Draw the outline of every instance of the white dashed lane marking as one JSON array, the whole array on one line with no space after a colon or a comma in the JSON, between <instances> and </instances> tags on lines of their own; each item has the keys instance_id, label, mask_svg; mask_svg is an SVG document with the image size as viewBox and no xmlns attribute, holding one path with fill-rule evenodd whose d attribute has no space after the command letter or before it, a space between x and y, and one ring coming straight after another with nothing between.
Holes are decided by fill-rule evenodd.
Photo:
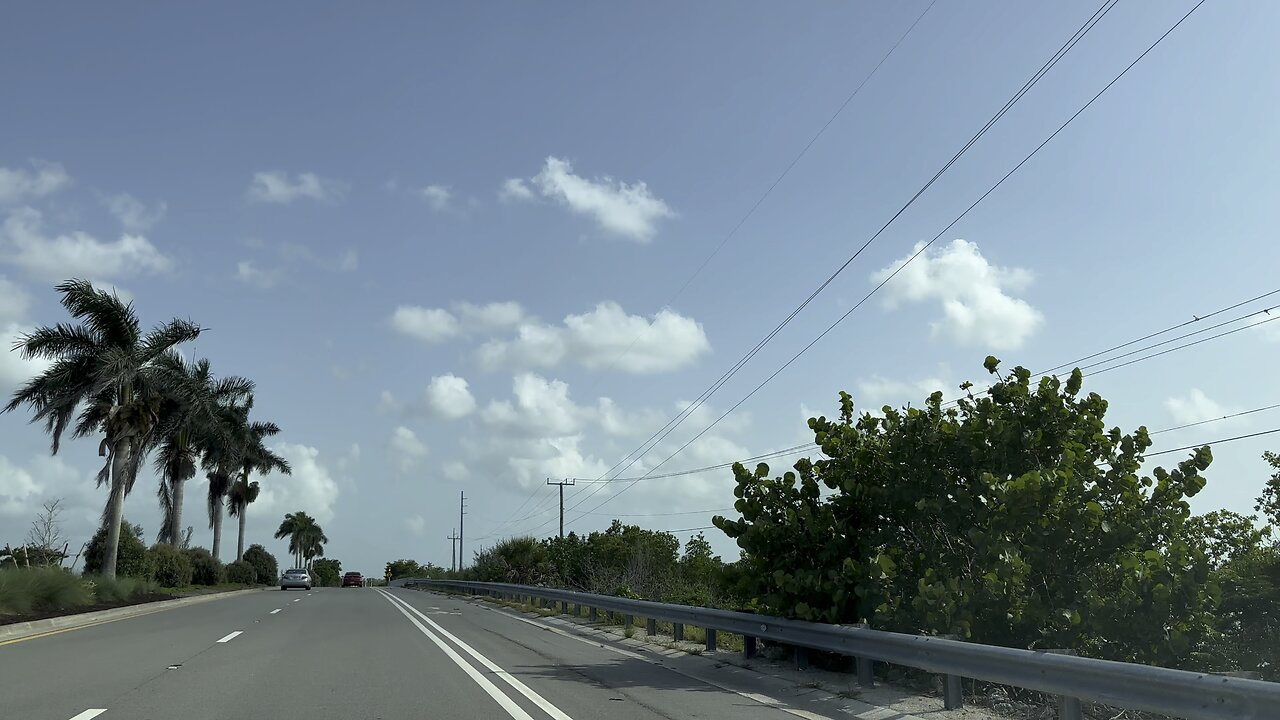
<instances>
[{"instance_id":1,"label":"white dashed lane marking","mask_svg":"<svg viewBox=\"0 0 1280 720\"><path fill-rule=\"evenodd\" d=\"M241 635L243 631L234 631L225 636L217 641L217 643L226 643Z\"/></svg>"},{"instance_id":2,"label":"white dashed lane marking","mask_svg":"<svg viewBox=\"0 0 1280 720\"><path fill-rule=\"evenodd\" d=\"M278 613L281 612L281 609L276 609L268 613L273 615Z\"/></svg>"},{"instance_id":3,"label":"white dashed lane marking","mask_svg":"<svg viewBox=\"0 0 1280 720\"><path fill-rule=\"evenodd\" d=\"M71 720L90 720L107 711L104 709L87 709L71 718Z\"/></svg>"}]
</instances>

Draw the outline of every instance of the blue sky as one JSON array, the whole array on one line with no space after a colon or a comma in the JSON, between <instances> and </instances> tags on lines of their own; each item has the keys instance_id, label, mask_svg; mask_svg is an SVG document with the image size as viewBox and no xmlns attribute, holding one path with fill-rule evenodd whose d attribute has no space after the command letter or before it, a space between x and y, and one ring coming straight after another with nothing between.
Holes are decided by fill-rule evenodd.
<instances>
[{"instance_id":1,"label":"blue sky","mask_svg":"<svg viewBox=\"0 0 1280 720\"><path fill-rule=\"evenodd\" d=\"M226 5L198 14L185 7L12 8L0 32L0 84L7 89L0 152L0 326L7 342L26 328L63 319L51 286L71 274L112 285L133 300L148 323L184 315L210 328L192 348L220 371L258 381L257 411L283 426L279 447L298 468L293 478L265 477L263 500L250 509L250 540L264 541L284 513L301 507L320 517L344 566L373 573L395 556L447 564L459 490L468 492L468 551L507 531L553 532L555 512L545 477L598 477L717 378L892 215L1094 10L1093 4L938 3L704 270L689 278L926 6L926 2L809 4L731 3L383 5L376 13L353 7ZM809 353L661 470L701 467L804 442L806 413L832 413L841 388L865 407L904 403L982 376L985 354L1040 370L1274 289L1278 96L1269 89L1280 68L1271 39L1280 8L1268 3L1208 3L1019 172ZM698 413L626 475L649 469L739 399L871 288L874 279L940 230L1170 26L1192 3L1121 2L1029 95ZM1161 428L1279 402L1272 382L1279 335L1272 324L1099 376L1085 385L1110 399L1114 423ZM106 494L92 486L96 444L76 441L49 459L46 438L20 416L0 417L0 542L19 542L42 499L66 496L72 544L88 536ZM710 525L707 515L653 515L731 507L732 476L725 471L642 482L588 516L609 489L567 514L576 531L604 527L614 513L657 529ZM1275 437L1222 445L1195 508L1248 511L1267 474L1259 456ZM1260 414L1159 436L1159 449L1277 427L1280 415ZM159 523L152 480L142 479L125 512L152 536ZM8 394L31 367L6 353L0 360L0 391ZM201 484L192 485L185 513L206 545ZM731 542L709 531L720 553L735 555Z\"/></svg>"}]
</instances>

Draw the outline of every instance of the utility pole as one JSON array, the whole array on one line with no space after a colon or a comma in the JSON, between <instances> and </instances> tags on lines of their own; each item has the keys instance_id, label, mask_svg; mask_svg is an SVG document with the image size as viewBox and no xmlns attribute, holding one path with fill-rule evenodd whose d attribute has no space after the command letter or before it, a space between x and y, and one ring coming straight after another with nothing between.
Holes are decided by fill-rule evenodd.
<instances>
[{"instance_id":1,"label":"utility pole","mask_svg":"<svg viewBox=\"0 0 1280 720\"><path fill-rule=\"evenodd\" d=\"M565 479L554 483L549 477L546 484L559 486L559 537L564 538L564 493L563 489L566 485L571 486L575 486L575 480L571 479Z\"/></svg>"},{"instance_id":2,"label":"utility pole","mask_svg":"<svg viewBox=\"0 0 1280 720\"><path fill-rule=\"evenodd\" d=\"M457 552L457 541L459 540L459 536L456 529L455 529L452 534L447 538L451 540L451 570L457 570L456 554Z\"/></svg>"},{"instance_id":3,"label":"utility pole","mask_svg":"<svg viewBox=\"0 0 1280 720\"><path fill-rule=\"evenodd\" d=\"M458 533L458 558L457 562L458 566L458 570L462 570L464 566L463 540L465 533L464 529L465 503L465 491L460 491L460 521Z\"/></svg>"}]
</instances>

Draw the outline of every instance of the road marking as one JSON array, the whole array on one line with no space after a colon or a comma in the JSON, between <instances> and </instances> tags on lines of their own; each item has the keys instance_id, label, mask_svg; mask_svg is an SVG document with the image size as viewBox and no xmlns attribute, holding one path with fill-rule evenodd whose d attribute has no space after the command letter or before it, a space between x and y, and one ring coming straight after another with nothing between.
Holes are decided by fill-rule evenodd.
<instances>
[{"instance_id":1,"label":"road marking","mask_svg":"<svg viewBox=\"0 0 1280 720\"><path fill-rule=\"evenodd\" d=\"M383 593L389 603L403 615L440 649L492 698L515 720L532 720L531 716L499 689L487 678L481 674L438 636L411 615L392 598L389 594Z\"/></svg>"},{"instance_id":2,"label":"road marking","mask_svg":"<svg viewBox=\"0 0 1280 720\"><path fill-rule=\"evenodd\" d=\"M269 614L273 615L278 613L281 612L281 609L274 609L276 610L272 610Z\"/></svg>"},{"instance_id":3,"label":"road marking","mask_svg":"<svg viewBox=\"0 0 1280 720\"><path fill-rule=\"evenodd\" d=\"M303 598L297 598L292 601L294 602L298 602Z\"/></svg>"},{"instance_id":4,"label":"road marking","mask_svg":"<svg viewBox=\"0 0 1280 720\"><path fill-rule=\"evenodd\" d=\"M235 631L218 640L217 643L226 643L241 635L243 631Z\"/></svg>"},{"instance_id":5,"label":"road marking","mask_svg":"<svg viewBox=\"0 0 1280 720\"><path fill-rule=\"evenodd\" d=\"M382 593L415 614L428 624L435 630L449 639L462 649L553 718L557 720L572 720L568 715L493 662L408 603L402 599L394 596L382 590Z\"/></svg>"},{"instance_id":6,"label":"road marking","mask_svg":"<svg viewBox=\"0 0 1280 720\"><path fill-rule=\"evenodd\" d=\"M107 711L104 709L86 709L86 710L71 718L71 720L90 720Z\"/></svg>"}]
</instances>

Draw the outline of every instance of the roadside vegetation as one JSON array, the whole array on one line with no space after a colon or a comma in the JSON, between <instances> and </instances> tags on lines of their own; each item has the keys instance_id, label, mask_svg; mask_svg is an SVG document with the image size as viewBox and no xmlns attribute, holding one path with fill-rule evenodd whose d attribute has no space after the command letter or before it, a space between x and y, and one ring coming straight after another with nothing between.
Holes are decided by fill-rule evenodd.
<instances>
[{"instance_id":1,"label":"roadside vegetation","mask_svg":"<svg viewBox=\"0 0 1280 720\"><path fill-rule=\"evenodd\" d=\"M922 406L871 413L856 411L851 395L840 393L837 417L810 419L816 453L779 476L767 465L734 466L736 517L716 517L713 522L742 548L742 560L725 564L700 534L681 547L675 535L614 521L609 530L559 538L512 537L476 552L471 566L459 573L402 559L386 565L390 577L436 577L552 586L602 594L726 608L831 623L866 623L874 628L909 633L954 635L973 642L1026 648L1069 649L1086 656L1206 671L1246 671L1280 681L1280 548L1273 529L1280 524L1280 455L1265 454L1275 474L1260 481L1255 516L1219 511L1193 516L1188 500L1205 488L1213 454L1208 446L1190 450L1171 467L1142 468L1151 442L1145 426L1129 432L1105 424L1107 402L1095 393L1084 393L1082 373L1033 380L1024 367L1003 373L996 358L986 359L994 384L982 393L966 382L962 399L948 403L936 392Z\"/></svg>"}]
</instances>

